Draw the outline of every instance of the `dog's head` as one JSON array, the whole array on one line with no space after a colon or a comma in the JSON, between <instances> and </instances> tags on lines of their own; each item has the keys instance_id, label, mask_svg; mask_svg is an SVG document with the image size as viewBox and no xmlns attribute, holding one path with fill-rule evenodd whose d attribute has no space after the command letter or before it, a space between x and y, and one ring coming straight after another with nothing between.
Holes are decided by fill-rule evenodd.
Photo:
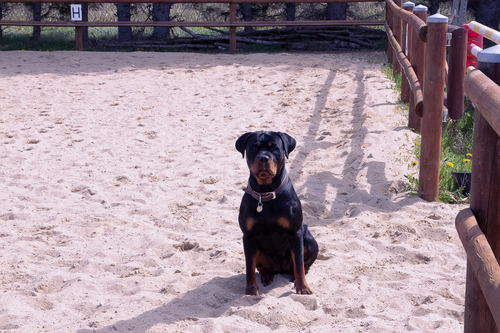
<instances>
[{"instance_id":1,"label":"dog's head","mask_svg":"<svg viewBox=\"0 0 500 333\"><path fill-rule=\"evenodd\" d=\"M284 165L286 156L287 159L289 154L296 147L296 141L292 137L285 133L280 132L260 131L258 132L251 132L243 134L236 142L235 147L245 158L245 150L248 165L251 173L261 185L270 184L277 173Z\"/></svg>"}]
</instances>

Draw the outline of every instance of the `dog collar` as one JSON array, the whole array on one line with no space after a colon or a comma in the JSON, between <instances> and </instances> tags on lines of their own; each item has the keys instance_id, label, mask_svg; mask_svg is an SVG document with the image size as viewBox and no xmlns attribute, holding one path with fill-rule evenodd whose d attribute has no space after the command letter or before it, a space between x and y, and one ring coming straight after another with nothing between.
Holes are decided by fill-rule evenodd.
<instances>
[{"instance_id":1,"label":"dog collar","mask_svg":"<svg viewBox=\"0 0 500 333\"><path fill-rule=\"evenodd\" d=\"M252 189L249 181L246 188L242 190L250 195L255 199L258 200L257 212L262 212L263 208L263 202L267 202L276 199L286 188L290 182L290 180L285 170L284 172L283 179L279 187L274 191L261 193L256 191Z\"/></svg>"}]
</instances>

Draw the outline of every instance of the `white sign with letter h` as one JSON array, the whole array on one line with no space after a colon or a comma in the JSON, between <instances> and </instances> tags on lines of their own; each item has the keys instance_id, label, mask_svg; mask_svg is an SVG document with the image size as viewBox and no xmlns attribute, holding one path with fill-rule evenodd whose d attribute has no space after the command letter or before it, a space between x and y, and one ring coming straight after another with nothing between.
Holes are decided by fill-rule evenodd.
<instances>
[{"instance_id":1,"label":"white sign with letter h","mask_svg":"<svg viewBox=\"0 0 500 333\"><path fill-rule=\"evenodd\" d=\"M71 20L74 21L82 21L82 5L80 4L75 4L77 5L72 4L71 7Z\"/></svg>"}]
</instances>

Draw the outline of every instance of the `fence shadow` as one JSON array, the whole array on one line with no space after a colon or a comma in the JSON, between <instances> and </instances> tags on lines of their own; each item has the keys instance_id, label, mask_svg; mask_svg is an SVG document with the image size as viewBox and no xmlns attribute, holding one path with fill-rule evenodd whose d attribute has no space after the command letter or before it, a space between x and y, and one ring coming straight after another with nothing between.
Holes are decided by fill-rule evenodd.
<instances>
[{"instance_id":1,"label":"fence shadow","mask_svg":"<svg viewBox=\"0 0 500 333\"><path fill-rule=\"evenodd\" d=\"M321 111L325 108L330 90L335 79L336 74L334 70L330 72L318 95L311 119L309 129L305 138L303 147L291 162L291 168L299 174L309 156L314 150L331 148L333 146L340 146L342 141L349 140L349 146L343 146L344 152L342 156L345 160L342 171L340 175L327 170L307 176L306 182L302 185L297 187L298 192L314 193L314 202L308 202L307 198L302 200L305 207L304 211L316 217L331 212L329 218L339 219L345 215L354 216L360 212L358 206L363 205L363 209L373 209L377 211L388 212L396 211L409 204L415 202L415 198L406 197L396 203L391 201L387 195L381 192L381 184L388 184L389 180L386 174L387 165L385 161L369 160L364 159L364 143L368 134L377 132L370 132L365 124L368 118L364 107L367 93L365 88L363 68L358 67L353 80L358 84L355 92L353 109L349 111L352 115L351 128L343 132L341 137L336 137L330 142L321 139L320 126L324 119ZM357 188L356 182L361 171L366 169L366 180L371 187L369 191ZM337 188L337 195L330 205L327 201L327 195L328 187ZM357 198L355 202L349 202L349 198ZM315 222L308 222L312 227L319 220ZM399 127L394 130L399 131L406 128ZM314 191L307 190L314 187Z\"/></svg>"}]
</instances>

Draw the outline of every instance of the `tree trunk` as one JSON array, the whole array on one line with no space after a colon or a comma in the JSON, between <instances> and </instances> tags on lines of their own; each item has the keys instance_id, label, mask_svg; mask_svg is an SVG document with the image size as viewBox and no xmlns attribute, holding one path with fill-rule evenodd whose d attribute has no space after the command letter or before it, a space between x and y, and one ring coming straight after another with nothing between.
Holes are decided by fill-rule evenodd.
<instances>
[{"instance_id":1,"label":"tree trunk","mask_svg":"<svg viewBox=\"0 0 500 333\"><path fill-rule=\"evenodd\" d=\"M347 3L327 3L327 20L346 20L347 16Z\"/></svg>"},{"instance_id":2,"label":"tree trunk","mask_svg":"<svg viewBox=\"0 0 500 333\"><path fill-rule=\"evenodd\" d=\"M241 13L242 11L243 20L246 21L252 21L252 11L251 4L241 4L240 7ZM251 27L244 27L244 31L246 32L250 32L253 31L253 28Z\"/></svg>"},{"instance_id":3,"label":"tree trunk","mask_svg":"<svg viewBox=\"0 0 500 333\"><path fill-rule=\"evenodd\" d=\"M296 11L296 3L287 3L286 6L286 20L289 21L295 21Z\"/></svg>"},{"instance_id":4,"label":"tree trunk","mask_svg":"<svg viewBox=\"0 0 500 333\"><path fill-rule=\"evenodd\" d=\"M170 11L172 4L168 3L153 3L153 21L170 21ZM153 35L153 39L160 39L160 40L169 38L170 27L154 27Z\"/></svg>"},{"instance_id":5,"label":"tree trunk","mask_svg":"<svg viewBox=\"0 0 500 333\"><path fill-rule=\"evenodd\" d=\"M0 5L0 20L2 20L3 16L3 8L5 5L6 4L2 3ZM2 26L0 26L0 40L2 37Z\"/></svg>"},{"instance_id":6,"label":"tree trunk","mask_svg":"<svg viewBox=\"0 0 500 333\"><path fill-rule=\"evenodd\" d=\"M33 7L33 20L36 21L41 21L41 12L42 4L40 3L34 3L32 9ZM39 26L33 26L32 39L36 41L41 37L41 27Z\"/></svg>"},{"instance_id":7,"label":"tree trunk","mask_svg":"<svg viewBox=\"0 0 500 333\"><path fill-rule=\"evenodd\" d=\"M82 27L82 39L83 45L87 45L89 44L88 27ZM82 21L87 22L88 22L88 3L82 3Z\"/></svg>"},{"instance_id":8,"label":"tree trunk","mask_svg":"<svg viewBox=\"0 0 500 333\"><path fill-rule=\"evenodd\" d=\"M431 0L428 8L429 16L436 14L439 9L439 5L441 1L442 0Z\"/></svg>"},{"instance_id":9,"label":"tree trunk","mask_svg":"<svg viewBox=\"0 0 500 333\"><path fill-rule=\"evenodd\" d=\"M116 3L118 21L130 21L131 17L130 4L128 3ZM131 27L118 27L118 40L121 42L126 42L131 40L132 38L132 31Z\"/></svg>"}]
</instances>

